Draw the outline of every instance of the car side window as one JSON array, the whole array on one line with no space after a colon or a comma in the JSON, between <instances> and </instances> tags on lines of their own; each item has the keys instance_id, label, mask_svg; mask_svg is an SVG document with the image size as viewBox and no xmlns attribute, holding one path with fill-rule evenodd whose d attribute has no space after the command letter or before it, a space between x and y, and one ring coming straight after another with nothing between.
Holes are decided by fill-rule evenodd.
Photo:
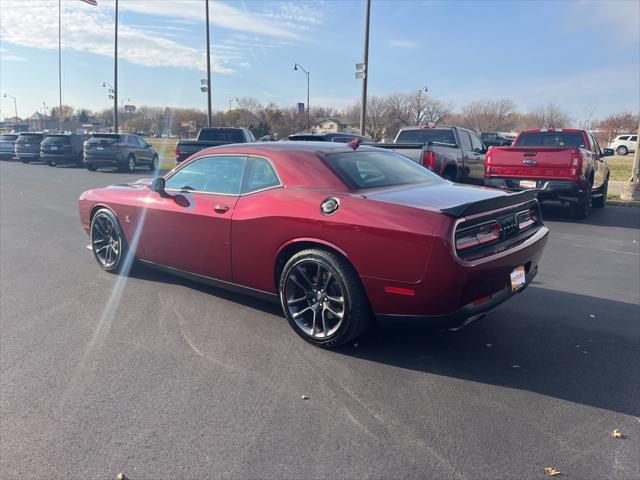
<instances>
[{"instance_id":1,"label":"car side window","mask_svg":"<svg viewBox=\"0 0 640 480\"><path fill-rule=\"evenodd\" d=\"M272 187L279 186L281 183L272 166L266 159L257 157L250 157L247 159L246 166L241 193L244 194L250 193Z\"/></svg>"},{"instance_id":2,"label":"car side window","mask_svg":"<svg viewBox=\"0 0 640 480\"><path fill-rule=\"evenodd\" d=\"M470 151L472 150L470 137L468 132L465 130L459 130L459 134L461 139L462 146L464 151Z\"/></svg>"},{"instance_id":3,"label":"car side window","mask_svg":"<svg viewBox=\"0 0 640 480\"><path fill-rule=\"evenodd\" d=\"M471 146L473 151L477 153L481 153L484 149L483 143L482 142L478 136L471 132L469 132L469 134L471 141Z\"/></svg>"},{"instance_id":4,"label":"car side window","mask_svg":"<svg viewBox=\"0 0 640 480\"><path fill-rule=\"evenodd\" d=\"M243 156L216 155L208 157L203 157L187 164L166 180L166 190L172 190L193 191L219 194L240 195L243 173L247 158Z\"/></svg>"},{"instance_id":5,"label":"car side window","mask_svg":"<svg viewBox=\"0 0 640 480\"><path fill-rule=\"evenodd\" d=\"M631 136L629 139L629 141L634 142L636 142L638 137L636 136L638 135L633 135L635 136Z\"/></svg>"}]
</instances>

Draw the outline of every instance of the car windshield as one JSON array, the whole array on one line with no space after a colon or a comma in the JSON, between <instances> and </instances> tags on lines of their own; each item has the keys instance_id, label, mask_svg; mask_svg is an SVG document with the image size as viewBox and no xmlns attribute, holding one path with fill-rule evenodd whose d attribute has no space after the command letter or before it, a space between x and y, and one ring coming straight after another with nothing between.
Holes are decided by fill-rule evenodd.
<instances>
[{"instance_id":1,"label":"car windshield","mask_svg":"<svg viewBox=\"0 0 640 480\"><path fill-rule=\"evenodd\" d=\"M0 137L0 141L14 141L17 139L18 135L1 135Z\"/></svg>"},{"instance_id":2,"label":"car windshield","mask_svg":"<svg viewBox=\"0 0 640 480\"><path fill-rule=\"evenodd\" d=\"M516 146L521 147L574 147L585 148L585 142L582 133L578 132L567 132L553 131L551 132L523 132L518 139Z\"/></svg>"},{"instance_id":3,"label":"car windshield","mask_svg":"<svg viewBox=\"0 0 640 480\"><path fill-rule=\"evenodd\" d=\"M451 144L455 145L456 143L452 129L420 129L418 130L405 130L400 132L396 140L396 143L418 143L425 144L430 141L435 142Z\"/></svg>"},{"instance_id":4,"label":"car windshield","mask_svg":"<svg viewBox=\"0 0 640 480\"><path fill-rule=\"evenodd\" d=\"M71 142L70 137L66 135L52 135L54 136L49 136L45 138L41 143L47 145L52 144L70 144Z\"/></svg>"},{"instance_id":5,"label":"car windshield","mask_svg":"<svg viewBox=\"0 0 640 480\"><path fill-rule=\"evenodd\" d=\"M429 184L442 181L436 174L405 157L394 152L384 151L357 151L355 152L333 154L325 156L325 161L334 172L349 186L355 189L360 189L395 186L399 185L421 183Z\"/></svg>"},{"instance_id":6,"label":"car windshield","mask_svg":"<svg viewBox=\"0 0 640 480\"><path fill-rule=\"evenodd\" d=\"M26 142L39 142L42 140L43 136L42 134L24 133L23 133L18 136L18 140Z\"/></svg>"},{"instance_id":7,"label":"car windshield","mask_svg":"<svg viewBox=\"0 0 640 480\"><path fill-rule=\"evenodd\" d=\"M95 134L86 142L91 143L115 143L121 139L121 135L115 134Z\"/></svg>"},{"instance_id":8,"label":"car windshield","mask_svg":"<svg viewBox=\"0 0 640 480\"><path fill-rule=\"evenodd\" d=\"M237 143L242 143L244 139L243 135L241 130L237 129L203 129L200 133L198 137L198 141L221 141Z\"/></svg>"}]
</instances>

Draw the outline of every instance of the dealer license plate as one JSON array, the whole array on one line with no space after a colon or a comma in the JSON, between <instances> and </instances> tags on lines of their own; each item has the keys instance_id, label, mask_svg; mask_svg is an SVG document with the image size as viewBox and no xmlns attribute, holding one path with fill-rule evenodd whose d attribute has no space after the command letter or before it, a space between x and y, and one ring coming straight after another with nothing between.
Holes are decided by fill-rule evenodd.
<instances>
[{"instance_id":1,"label":"dealer license plate","mask_svg":"<svg viewBox=\"0 0 640 480\"><path fill-rule=\"evenodd\" d=\"M52 146L49 148L53 151L57 150L58 147L56 146Z\"/></svg>"},{"instance_id":2,"label":"dealer license plate","mask_svg":"<svg viewBox=\"0 0 640 480\"><path fill-rule=\"evenodd\" d=\"M525 274L525 270L524 266L520 266L511 272L510 276L511 282L511 289L513 293L524 287L526 279Z\"/></svg>"},{"instance_id":3,"label":"dealer license plate","mask_svg":"<svg viewBox=\"0 0 640 480\"><path fill-rule=\"evenodd\" d=\"M104 147L99 146L95 148L97 148L97 150L104 150Z\"/></svg>"},{"instance_id":4,"label":"dealer license plate","mask_svg":"<svg viewBox=\"0 0 640 480\"><path fill-rule=\"evenodd\" d=\"M536 188L537 184L537 182L533 180L521 180L520 183L520 187L523 188Z\"/></svg>"}]
</instances>

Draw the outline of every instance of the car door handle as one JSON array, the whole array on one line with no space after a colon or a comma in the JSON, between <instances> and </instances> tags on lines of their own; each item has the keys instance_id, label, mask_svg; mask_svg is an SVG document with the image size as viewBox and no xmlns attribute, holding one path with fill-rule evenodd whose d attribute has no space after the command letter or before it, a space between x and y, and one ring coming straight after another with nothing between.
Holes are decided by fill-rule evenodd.
<instances>
[{"instance_id":1,"label":"car door handle","mask_svg":"<svg viewBox=\"0 0 640 480\"><path fill-rule=\"evenodd\" d=\"M214 211L221 214L226 213L229 209L230 207L227 205L217 205L214 207Z\"/></svg>"}]
</instances>

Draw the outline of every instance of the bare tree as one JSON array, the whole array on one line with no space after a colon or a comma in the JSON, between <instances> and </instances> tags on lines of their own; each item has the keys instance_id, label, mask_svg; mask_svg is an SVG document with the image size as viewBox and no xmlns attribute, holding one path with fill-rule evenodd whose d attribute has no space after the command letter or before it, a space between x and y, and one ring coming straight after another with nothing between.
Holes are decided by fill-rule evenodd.
<instances>
[{"instance_id":1,"label":"bare tree","mask_svg":"<svg viewBox=\"0 0 640 480\"><path fill-rule=\"evenodd\" d=\"M563 128L568 127L572 120L568 113L567 113L554 103L550 103L536 108L523 117L524 122L528 125L524 128Z\"/></svg>"},{"instance_id":2,"label":"bare tree","mask_svg":"<svg viewBox=\"0 0 640 480\"><path fill-rule=\"evenodd\" d=\"M419 91L415 93L405 94L394 94L388 97L389 106L395 118L402 126L419 125L427 123L439 124L452 110L451 104L436 99Z\"/></svg>"},{"instance_id":3,"label":"bare tree","mask_svg":"<svg viewBox=\"0 0 640 480\"><path fill-rule=\"evenodd\" d=\"M457 119L461 125L477 132L489 132L496 131L498 132L509 131L513 129L516 121L515 112L515 105L513 101L506 99L501 99L497 100L484 100L472 102L463 107L461 115Z\"/></svg>"},{"instance_id":4,"label":"bare tree","mask_svg":"<svg viewBox=\"0 0 640 480\"><path fill-rule=\"evenodd\" d=\"M599 123L598 128L606 132L608 142L620 134L633 132L637 129L640 122L640 115L626 111L610 115L601 122Z\"/></svg>"}]
</instances>

